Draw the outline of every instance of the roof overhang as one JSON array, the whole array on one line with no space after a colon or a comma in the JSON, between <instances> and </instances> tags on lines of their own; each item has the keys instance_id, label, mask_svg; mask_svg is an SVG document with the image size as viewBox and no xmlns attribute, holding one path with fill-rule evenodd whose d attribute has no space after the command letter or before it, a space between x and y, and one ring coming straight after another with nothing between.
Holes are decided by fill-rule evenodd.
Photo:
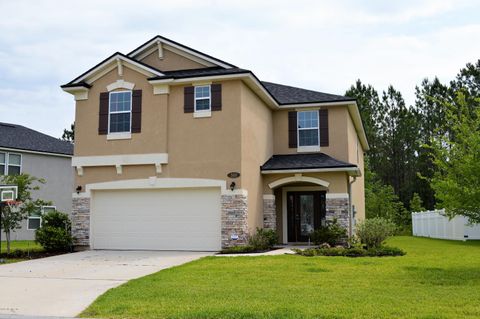
<instances>
[{"instance_id":1,"label":"roof overhang","mask_svg":"<svg viewBox=\"0 0 480 319\"><path fill-rule=\"evenodd\" d=\"M358 177L361 176L361 172L359 168L355 166L356 167L344 167L324 168L320 168L298 169L290 169L268 170L261 170L262 175L263 174L289 174L310 173L314 173L337 172L345 172L350 176L354 176Z\"/></svg>"}]
</instances>

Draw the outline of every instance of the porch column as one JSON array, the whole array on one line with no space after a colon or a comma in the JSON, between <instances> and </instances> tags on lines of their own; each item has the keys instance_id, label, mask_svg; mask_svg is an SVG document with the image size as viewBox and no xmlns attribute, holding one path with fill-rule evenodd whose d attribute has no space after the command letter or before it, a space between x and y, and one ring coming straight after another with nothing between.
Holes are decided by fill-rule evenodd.
<instances>
[{"instance_id":1,"label":"porch column","mask_svg":"<svg viewBox=\"0 0 480 319\"><path fill-rule=\"evenodd\" d=\"M78 195L73 193L72 204L72 236L74 239L74 246L78 249L88 248L90 244L90 198L86 193L81 193Z\"/></svg>"},{"instance_id":2,"label":"porch column","mask_svg":"<svg viewBox=\"0 0 480 319\"><path fill-rule=\"evenodd\" d=\"M266 229L276 230L276 214L275 195L271 194L264 194L263 197L263 228Z\"/></svg>"}]
</instances>

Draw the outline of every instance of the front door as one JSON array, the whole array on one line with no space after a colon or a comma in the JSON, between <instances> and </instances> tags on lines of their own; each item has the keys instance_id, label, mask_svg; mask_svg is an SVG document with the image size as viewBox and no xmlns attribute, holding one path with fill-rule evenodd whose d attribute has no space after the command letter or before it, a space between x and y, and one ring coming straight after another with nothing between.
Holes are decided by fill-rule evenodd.
<instances>
[{"instance_id":1,"label":"front door","mask_svg":"<svg viewBox=\"0 0 480 319\"><path fill-rule=\"evenodd\" d=\"M288 242L305 242L309 241L309 236L311 232L325 224L326 207L325 206L325 191L300 191L296 192L287 192L287 209L288 231Z\"/></svg>"}]
</instances>

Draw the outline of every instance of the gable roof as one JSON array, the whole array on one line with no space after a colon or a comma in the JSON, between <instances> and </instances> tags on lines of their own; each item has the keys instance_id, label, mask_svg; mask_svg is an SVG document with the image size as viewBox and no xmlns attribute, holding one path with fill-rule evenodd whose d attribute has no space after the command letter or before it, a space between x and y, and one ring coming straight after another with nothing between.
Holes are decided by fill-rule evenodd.
<instances>
[{"instance_id":1,"label":"gable roof","mask_svg":"<svg viewBox=\"0 0 480 319\"><path fill-rule=\"evenodd\" d=\"M73 156L73 144L36 131L20 125L0 122L0 148L5 148L28 151L66 155Z\"/></svg>"},{"instance_id":2,"label":"gable roof","mask_svg":"<svg viewBox=\"0 0 480 319\"><path fill-rule=\"evenodd\" d=\"M177 42L159 35L157 35L146 42L130 52L127 55L132 58L136 58L140 54L159 42L169 45L175 48L199 58L200 58L213 64L225 68L235 68L236 66L209 55Z\"/></svg>"},{"instance_id":3,"label":"gable roof","mask_svg":"<svg viewBox=\"0 0 480 319\"><path fill-rule=\"evenodd\" d=\"M310 90L275 83L263 81L261 82L271 95L273 95L278 102L282 105L296 104L313 103L334 102L355 101L355 99L343 96L331 94Z\"/></svg>"}]
</instances>

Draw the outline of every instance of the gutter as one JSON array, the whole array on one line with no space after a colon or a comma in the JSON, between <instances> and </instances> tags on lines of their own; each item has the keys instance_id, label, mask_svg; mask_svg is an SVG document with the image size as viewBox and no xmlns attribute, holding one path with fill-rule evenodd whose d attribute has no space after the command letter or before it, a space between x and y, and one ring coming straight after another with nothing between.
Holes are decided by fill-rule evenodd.
<instances>
[{"instance_id":1,"label":"gutter","mask_svg":"<svg viewBox=\"0 0 480 319\"><path fill-rule=\"evenodd\" d=\"M349 228L348 233L350 239L353 235L353 223L354 223L352 199L352 193L351 191L352 185L356 180L357 176L353 176L353 180L350 181L350 177L348 177L349 181L348 182L348 193L349 205L348 209L349 221Z\"/></svg>"}]
</instances>

